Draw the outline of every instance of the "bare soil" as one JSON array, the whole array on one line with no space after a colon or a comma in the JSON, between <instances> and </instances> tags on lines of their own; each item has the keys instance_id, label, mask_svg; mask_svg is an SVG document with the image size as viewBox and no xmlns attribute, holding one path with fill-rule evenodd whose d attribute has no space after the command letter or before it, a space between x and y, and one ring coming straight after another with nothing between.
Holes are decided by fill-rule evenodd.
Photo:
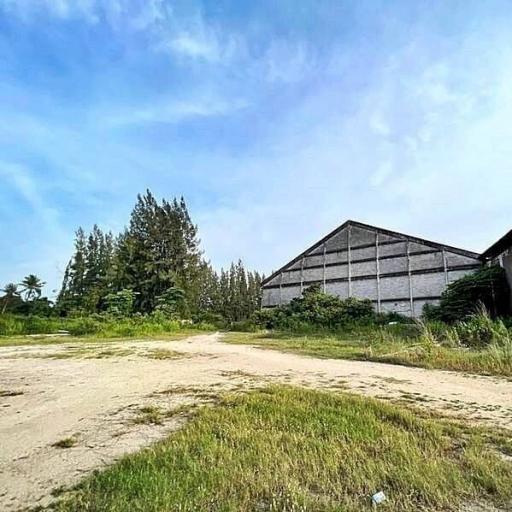
<instances>
[{"instance_id":1,"label":"bare soil","mask_svg":"<svg viewBox=\"0 0 512 512\"><path fill-rule=\"evenodd\" d=\"M469 376L452 372L412 368L378 363L317 359L248 346L222 343L220 334L194 336L182 341L134 341L99 343L64 343L56 345L37 345L0 348L0 510L8 512L48 503L56 489L70 486L92 470L113 462L121 456L145 446L180 427L186 419L182 414L172 414L172 410L198 402L207 402L218 393L275 382L351 391L380 398L396 400L461 417L471 422L512 429L512 382L499 378ZM156 418L147 412L161 411Z\"/></svg>"}]
</instances>

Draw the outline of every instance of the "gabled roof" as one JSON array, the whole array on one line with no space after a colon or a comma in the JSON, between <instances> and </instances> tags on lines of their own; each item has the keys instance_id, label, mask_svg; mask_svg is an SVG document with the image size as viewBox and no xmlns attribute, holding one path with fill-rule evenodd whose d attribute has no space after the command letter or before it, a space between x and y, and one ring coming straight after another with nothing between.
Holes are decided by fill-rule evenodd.
<instances>
[{"instance_id":1,"label":"gabled roof","mask_svg":"<svg viewBox=\"0 0 512 512\"><path fill-rule=\"evenodd\" d=\"M494 258L503 252L508 248L512 246L512 230L505 234L505 235L492 245L485 251L481 254L481 259L485 260Z\"/></svg>"},{"instance_id":2,"label":"gabled roof","mask_svg":"<svg viewBox=\"0 0 512 512\"><path fill-rule=\"evenodd\" d=\"M295 263L300 260L310 252L314 250L326 242L331 238L349 226L358 227L364 229L378 232L389 236L403 239L408 241L425 245L441 250L444 250L464 256L476 259L480 258L479 254L474 252L462 249L416 237L366 224L352 220L348 220L304 251L295 258L273 273L262 282L262 286L266 284Z\"/></svg>"}]
</instances>

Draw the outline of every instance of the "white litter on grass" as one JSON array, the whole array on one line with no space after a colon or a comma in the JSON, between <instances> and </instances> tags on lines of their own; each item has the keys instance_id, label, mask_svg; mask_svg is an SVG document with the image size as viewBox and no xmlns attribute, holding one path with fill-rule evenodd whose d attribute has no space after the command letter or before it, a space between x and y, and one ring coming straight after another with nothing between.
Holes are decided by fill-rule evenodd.
<instances>
[{"instance_id":1,"label":"white litter on grass","mask_svg":"<svg viewBox=\"0 0 512 512\"><path fill-rule=\"evenodd\" d=\"M382 491L375 493L372 497L372 502L375 506L376 505L380 504L386 500L386 497L383 491Z\"/></svg>"}]
</instances>

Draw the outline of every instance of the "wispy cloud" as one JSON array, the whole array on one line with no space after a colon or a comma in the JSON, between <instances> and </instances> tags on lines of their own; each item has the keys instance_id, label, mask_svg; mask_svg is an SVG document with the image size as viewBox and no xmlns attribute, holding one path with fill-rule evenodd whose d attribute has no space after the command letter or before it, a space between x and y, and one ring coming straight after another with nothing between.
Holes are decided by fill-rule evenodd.
<instances>
[{"instance_id":1,"label":"wispy cloud","mask_svg":"<svg viewBox=\"0 0 512 512\"><path fill-rule=\"evenodd\" d=\"M11 200L0 207L17 213L1 226L4 238L15 246L32 223L43 235L36 240L38 261L23 244L24 263L36 265L45 280L58 281L54 267L67 259L74 228L96 222L108 229L122 229L136 193L150 186L160 196L186 195L200 230L206 252L217 267L243 256L250 266L269 272L348 217L479 250L510 227L512 80L512 46L508 10L472 5L467 20L446 3L436 4L433 13L408 2L396 2L382 14L355 2L343 3L343 14L334 15L339 2L289 9L289 3L275 4L272 18L259 3L229 13L212 4L173 3L166 0L0 1L0 13L11 26L0 38L0 50L10 55L9 65L0 68L0 104L1 194ZM0 253L0 281L27 268L15 265L17 254L7 258ZM35 36L19 42L15 30Z\"/></svg>"},{"instance_id":2,"label":"wispy cloud","mask_svg":"<svg viewBox=\"0 0 512 512\"><path fill-rule=\"evenodd\" d=\"M163 99L148 105L139 105L132 107L124 107L117 109L110 107L108 112L104 109L100 109L98 114L93 114L92 118L107 126L123 126L153 123L162 123L175 124L192 119L198 118L221 117L239 111L247 106L247 102L242 99L234 99L228 100L224 98L199 95L190 100Z\"/></svg>"}]
</instances>

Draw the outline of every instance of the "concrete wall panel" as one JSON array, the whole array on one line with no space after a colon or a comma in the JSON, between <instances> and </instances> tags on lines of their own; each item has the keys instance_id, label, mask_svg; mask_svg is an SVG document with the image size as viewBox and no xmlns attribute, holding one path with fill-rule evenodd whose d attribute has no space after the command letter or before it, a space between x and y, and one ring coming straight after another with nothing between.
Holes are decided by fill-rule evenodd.
<instances>
[{"instance_id":1,"label":"concrete wall panel","mask_svg":"<svg viewBox=\"0 0 512 512\"><path fill-rule=\"evenodd\" d=\"M351 263L351 273L352 277L372 275L376 275L376 260L373 261L357 263Z\"/></svg>"},{"instance_id":2,"label":"concrete wall panel","mask_svg":"<svg viewBox=\"0 0 512 512\"><path fill-rule=\"evenodd\" d=\"M448 282L450 283L459 279L465 276L466 275L471 274L475 272L475 270L457 270L455 271L449 271L448 274Z\"/></svg>"},{"instance_id":3,"label":"concrete wall panel","mask_svg":"<svg viewBox=\"0 0 512 512\"><path fill-rule=\"evenodd\" d=\"M437 252L437 253L417 255L411 255L410 258L411 266L411 270L421 270L437 268L443 268L443 257L441 252Z\"/></svg>"},{"instance_id":4,"label":"concrete wall panel","mask_svg":"<svg viewBox=\"0 0 512 512\"><path fill-rule=\"evenodd\" d=\"M400 240L399 238L385 234L379 233L379 243L397 241L395 240Z\"/></svg>"},{"instance_id":5,"label":"concrete wall panel","mask_svg":"<svg viewBox=\"0 0 512 512\"><path fill-rule=\"evenodd\" d=\"M381 287L381 299L385 299L404 298L409 297L409 281L408 276L398 276L394 277L380 278Z\"/></svg>"},{"instance_id":6,"label":"concrete wall panel","mask_svg":"<svg viewBox=\"0 0 512 512\"><path fill-rule=\"evenodd\" d=\"M304 281L319 281L323 280L323 268L316 268L314 269L304 269L303 273Z\"/></svg>"},{"instance_id":7,"label":"concrete wall panel","mask_svg":"<svg viewBox=\"0 0 512 512\"><path fill-rule=\"evenodd\" d=\"M348 265L339 265L341 266L327 267L326 268L326 279L348 278Z\"/></svg>"},{"instance_id":8,"label":"concrete wall panel","mask_svg":"<svg viewBox=\"0 0 512 512\"><path fill-rule=\"evenodd\" d=\"M417 297L420 296L440 296L445 287L445 279L444 272L438 272L440 273L423 274L413 275L412 278L413 296Z\"/></svg>"},{"instance_id":9,"label":"concrete wall panel","mask_svg":"<svg viewBox=\"0 0 512 512\"><path fill-rule=\"evenodd\" d=\"M329 251L337 249L346 249L348 245L348 233L346 229L345 229L340 232L329 239L326 243L326 249Z\"/></svg>"},{"instance_id":10,"label":"concrete wall panel","mask_svg":"<svg viewBox=\"0 0 512 512\"><path fill-rule=\"evenodd\" d=\"M305 259L305 263L303 264L307 267L310 266L319 265L323 265L323 253L322 255L308 256Z\"/></svg>"},{"instance_id":11,"label":"concrete wall panel","mask_svg":"<svg viewBox=\"0 0 512 512\"><path fill-rule=\"evenodd\" d=\"M430 246L413 242L410 242L410 253L419 252L425 251L432 250L434 249Z\"/></svg>"},{"instance_id":12,"label":"concrete wall panel","mask_svg":"<svg viewBox=\"0 0 512 512\"><path fill-rule=\"evenodd\" d=\"M321 245L313 249L306 254L310 255L314 255L323 254L324 250L324 244L321 244Z\"/></svg>"},{"instance_id":13,"label":"concrete wall panel","mask_svg":"<svg viewBox=\"0 0 512 512\"><path fill-rule=\"evenodd\" d=\"M348 253L349 252L346 251L342 252L338 252L334 253L326 254L326 262L327 264L332 263L346 263L348 260Z\"/></svg>"},{"instance_id":14,"label":"concrete wall panel","mask_svg":"<svg viewBox=\"0 0 512 512\"><path fill-rule=\"evenodd\" d=\"M460 255L454 253L446 252L446 258L448 266L452 266L472 264L480 264L479 260L472 258Z\"/></svg>"},{"instance_id":15,"label":"concrete wall panel","mask_svg":"<svg viewBox=\"0 0 512 512\"><path fill-rule=\"evenodd\" d=\"M282 277L282 284L295 283L300 283L301 279L301 274L300 270L297 270L293 271L289 271L283 272Z\"/></svg>"},{"instance_id":16,"label":"concrete wall panel","mask_svg":"<svg viewBox=\"0 0 512 512\"><path fill-rule=\"evenodd\" d=\"M287 271L288 270L300 269L301 267L302 260L301 259L299 260L293 264L287 267Z\"/></svg>"},{"instance_id":17,"label":"concrete wall panel","mask_svg":"<svg viewBox=\"0 0 512 512\"><path fill-rule=\"evenodd\" d=\"M351 259L352 261L362 259L372 258L376 258L376 248L374 247L366 247L368 248L360 249L355 249L351 250Z\"/></svg>"},{"instance_id":18,"label":"concrete wall panel","mask_svg":"<svg viewBox=\"0 0 512 512\"><path fill-rule=\"evenodd\" d=\"M384 245L379 247L379 255L382 256L387 256L401 254L405 254L406 252L406 242L399 242L399 243L388 245Z\"/></svg>"},{"instance_id":19,"label":"concrete wall panel","mask_svg":"<svg viewBox=\"0 0 512 512\"><path fill-rule=\"evenodd\" d=\"M397 257L388 259L380 260L379 264L380 268L380 273L382 274L396 272L407 272L407 257Z\"/></svg>"},{"instance_id":20,"label":"concrete wall panel","mask_svg":"<svg viewBox=\"0 0 512 512\"><path fill-rule=\"evenodd\" d=\"M274 306L279 304L280 291L276 288L277 289L264 289L262 295L262 303L263 307L265 307Z\"/></svg>"},{"instance_id":21,"label":"concrete wall panel","mask_svg":"<svg viewBox=\"0 0 512 512\"><path fill-rule=\"evenodd\" d=\"M376 232L357 227L352 227L350 234L350 242L351 246L371 244L375 243Z\"/></svg>"},{"instance_id":22,"label":"concrete wall panel","mask_svg":"<svg viewBox=\"0 0 512 512\"><path fill-rule=\"evenodd\" d=\"M377 283L376 279L374 280L369 280L353 281L351 284L352 291L352 296L359 298L365 298L373 300L377 300Z\"/></svg>"},{"instance_id":23,"label":"concrete wall panel","mask_svg":"<svg viewBox=\"0 0 512 512\"><path fill-rule=\"evenodd\" d=\"M271 280L267 283L266 282L266 286L274 285L278 285L280 284L281 274L279 274Z\"/></svg>"},{"instance_id":24,"label":"concrete wall panel","mask_svg":"<svg viewBox=\"0 0 512 512\"><path fill-rule=\"evenodd\" d=\"M326 293L328 293L339 297L343 299L347 298L348 296L348 282L339 282L337 283L326 283Z\"/></svg>"},{"instance_id":25,"label":"concrete wall panel","mask_svg":"<svg viewBox=\"0 0 512 512\"><path fill-rule=\"evenodd\" d=\"M301 296L301 290L300 286L296 286L298 287L288 287L282 288L282 297L283 303L287 303L291 301L293 299Z\"/></svg>"}]
</instances>

